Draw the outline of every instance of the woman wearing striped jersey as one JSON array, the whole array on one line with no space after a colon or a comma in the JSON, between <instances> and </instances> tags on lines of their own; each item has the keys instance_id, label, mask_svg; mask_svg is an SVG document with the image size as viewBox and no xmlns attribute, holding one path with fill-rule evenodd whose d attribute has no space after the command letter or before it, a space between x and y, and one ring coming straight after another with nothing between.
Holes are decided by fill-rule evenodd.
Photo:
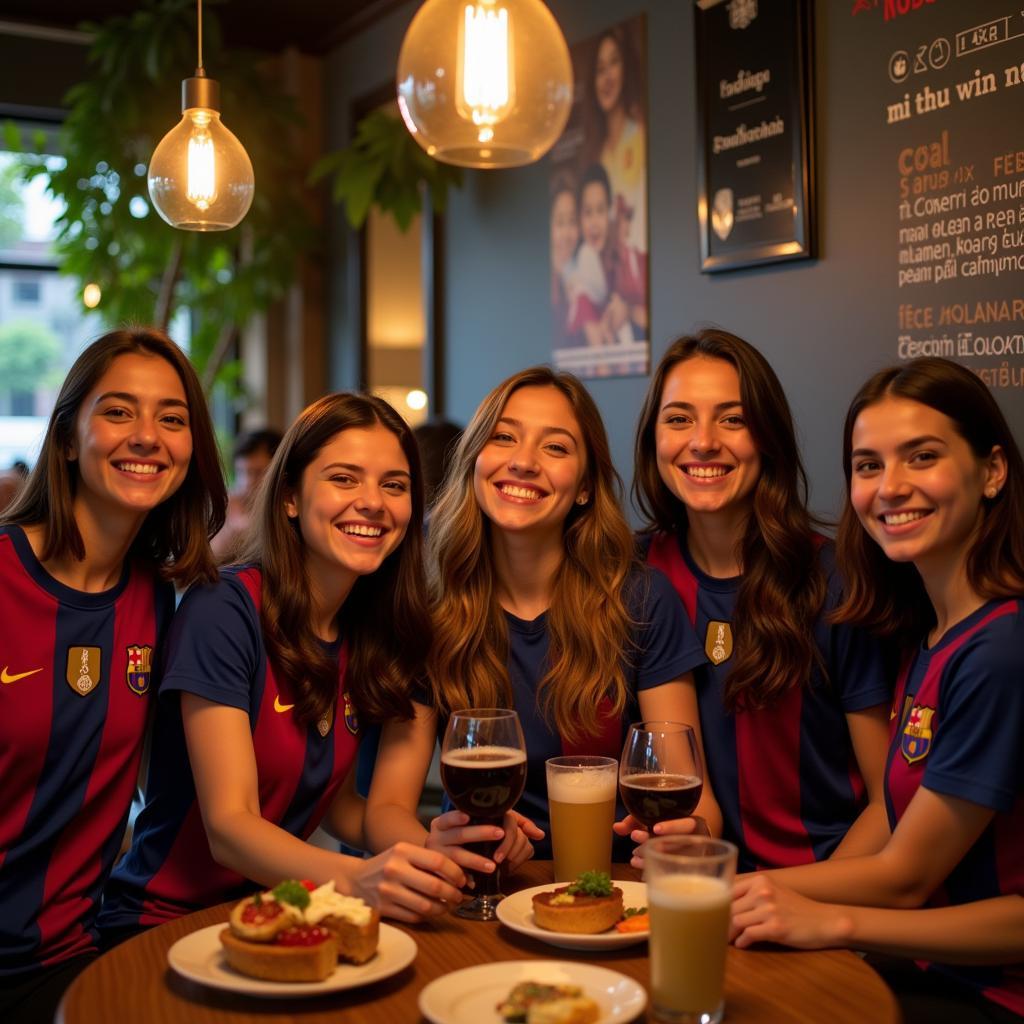
<instances>
[{"instance_id":1,"label":"woman wearing striped jersey","mask_svg":"<svg viewBox=\"0 0 1024 1024\"><path fill-rule=\"evenodd\" d=\"M421 672L430 632L422 570L422 481L416 444L408 426L386 402L368 395L336 394L321 398L302 412L282 440L258 492L251 539L242 564L225 568L214 585L193 588L182 601L171 630L146 797L130 851L112 876L99 925L112 942L127 933L288 878L334 881L341 892L362 897L388 915L408 922L446 911L443 900L459 901L463 873L450 859L418 846L398 845L367 861L304 842L319 824L352 847L363 847L363 805L353 786L360 722L411 716L410 682Z\"/></svg>"},{"instance_id":2,"label":"woman wearing striped jersey","mask_svg":"<svg viewBox=\"0 0 1024 1024\"><path fill-rule=\"evenodd\" d=\"M849 495L836 546L851 585L837 616L898 640L905 652L891 712L891 743L885 771L886 822L875 823L877 853L738 880L733 910L737 946L767 939L804 947L847 946L913 958L914 963L886 964L884 972L902 996L906 1021L1011 1021L1024 1016L1024 773L1024 461L991 392L972 372L945 359L927 358L879 372L856 395L845 421L843 456Z\"/></svg>"},{"instance_id":3,"label":"woman wearing striped jersey","mask_svg":"<svg viewBox=\"0 0 1024 1024\"><path fill-rule=\"evenodd\" d=\"M695 672L709 783L721 810L725 836L739 846L741 868L780 867L863 851L873 835L872 822L884 821L881 787L890 691L878 646L865 633L831 624L828 613L839 603L842 588L831 544L814 532L806 503L806 482L788 403L778 378L762 355L744 340L720 330L705 330L672 343L656 370L641 413L636 442L635 498L649 525L642 538L648 561L668 574L705 649L708 661ZM628 818L615 827L642 843L648 836ZM692 819L656 825L657 834L690 830Z\"/></svg>"},{"instance_id":4,"label":"woman wearing striped jersey","mask_svg":"<svg viewBox=\"0 0 1024 1024\"><path fill-rule=\"evenodd\" d=\"M430 657L431 688L425 688L414 720L385 730L370 792L367 820L379 844L406 837L448 851L466 868L491 871L495 866L462 844L501 839L495 858L513 864L531 854L531 841L542 857L550 857L545 759L565 754L619 756L628 723L637 719L684 720L696 715L691 670L703 657L664 576L646 570L636 561L631 535L619 504L619 486L598 408L579 379L538 366L512 375L486 395L463 435L432 516L430 536L435 638ZM467 816L455 810L435 820L428 835L415 819L415 809L441 721L453 710L491 706L515 707L527 742L527 776L523 797L504 829L469 825ZM629 858L628 842L617 858Z\"/></svg>"},{"instance_id":5,"label":"woman wearing striped jersey","mask_svg":"<svg viewBox=\"0 0 1024 1024\"><path fill-rule=\"evenodd\" d=\"M62 991L97 952L96 917L103 885L120 848L141 759L157 664L173 605L173 586L216 577L208 539L223 523L226 499L213 432L200 382L186 357L164 333L146 327L110 332L83 350L60 389L37 464L20 495L0 520L0 793L0 1017L6 1022L51 1021Z\"/></svg>"}]
</instances>

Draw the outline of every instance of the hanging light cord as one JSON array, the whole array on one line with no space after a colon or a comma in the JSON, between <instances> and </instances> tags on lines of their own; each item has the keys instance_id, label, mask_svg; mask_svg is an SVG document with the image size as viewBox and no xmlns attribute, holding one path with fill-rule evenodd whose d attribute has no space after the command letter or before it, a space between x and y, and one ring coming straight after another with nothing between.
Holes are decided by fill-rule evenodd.
<instances>
[{"instance_id":1,"label":"hanging light cord","mask_svg":"<svg viewBox=\"0 0 1024 1024\"><path fill-rule=\"evenodd\" d=\"M198 31L197 35L198 41L198 54L197 77L201 77L205 75L203 64L202 45L202 0L197 0L197 11Z\"/></svg>"}]
</instances>

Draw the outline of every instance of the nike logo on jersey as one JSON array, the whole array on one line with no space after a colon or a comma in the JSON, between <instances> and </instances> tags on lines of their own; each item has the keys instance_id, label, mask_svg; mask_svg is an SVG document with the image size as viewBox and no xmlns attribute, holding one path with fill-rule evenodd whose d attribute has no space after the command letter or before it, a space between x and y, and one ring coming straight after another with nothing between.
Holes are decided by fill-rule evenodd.
<instances>
[{"instance_id":1,"label":"nike logo on jersey","mask_svg":"<svg viewBox=\"0 0 1024 1024\"><path fill-rule=\"evenodd\" d=\"M276 694L274 702L274 710L279 713L284 713L293 708L295 704L282 704L280 701L280 696Z\"/></svg>"},{"instance_id":2,"label":"nike logo on jersey","mask_svg":"<svg viewBox=\"0 0 1024 1024\"><path fill-rule=\"evenodd\" d=\"M7 685L36 674L44 670L41 668L13 674L9 672L9 666L5 666L0 673L0 683Z\"/></svg>"}]
</instances>

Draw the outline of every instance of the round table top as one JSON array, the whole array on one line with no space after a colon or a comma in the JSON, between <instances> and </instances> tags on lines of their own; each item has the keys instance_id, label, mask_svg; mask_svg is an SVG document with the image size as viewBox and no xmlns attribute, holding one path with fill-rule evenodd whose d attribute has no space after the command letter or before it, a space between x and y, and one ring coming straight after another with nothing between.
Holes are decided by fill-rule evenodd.
<instances>
[{"instance_id":1,"label":"round table top","mask_svg":"<svg viewBox=\"0 0 1024 1024\"><path fill-rule=\"evenodd\" d=\"M608 952L579 952L557 948L494 923L468 921L453 915L417 926L397 925L413 937L419 948L415 960L397 975L368 985L313 998L261 998L213 989L179 976L168 966L167 951L174 942L192 931L226 921L231 904L222 904L164 924L126 941L90 965L68 990L57 1013L57 1024L88 1024L109 1020L144 1021L148 1024L223 1024L292 1022L337 1024L343 1010L345 1024L406 1024L420 1019L417 1000L421 989L436 978L464 967L506 960L576 960L597 964L629 976L649 989L648 947L643 943ZM728 948L725 989L728 1024L785 1020L791 1024L815 1024L826 1019L832 1024L897 1024L900 1018L895 999L876 973L854 954L846 951L792 951L775 948L740 950ZM552 882L551 862L532 862L504 882L505 892ZM613 872L617 878L638 878L636 871L618 864Z\"/></svg>"}]
</instances>

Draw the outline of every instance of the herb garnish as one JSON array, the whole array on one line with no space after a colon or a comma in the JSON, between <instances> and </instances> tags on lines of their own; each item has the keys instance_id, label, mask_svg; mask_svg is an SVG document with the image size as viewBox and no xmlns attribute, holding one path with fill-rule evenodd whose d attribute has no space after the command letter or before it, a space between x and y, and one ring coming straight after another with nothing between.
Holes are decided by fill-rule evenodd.
<instances>
[{"instance_id":1,"label":"herb garnish","mask_svg":"<svg viewBox=\"0 0 1024 1024\"><path fill-rule=\"evenodd\" d=\"M287 880L282 882L272 890L272 894L277 901L290 904L300 909L304 909L310 904L310 895L308 891L300 882L293 880Z\"/></svg>"},{"instance_id":2,"label":"herb garnish","mask_svg":"<svg viewBox=\"0 0 1024 1024\"><path fill-rule=\"evenodd\" d=\"M603 897L610 896L612 892L612 885L610 875L604 872L586 871L581 873L577 879L567 887L567 892L572 895L584 895L596 897Z\"/></svg>"}]
</instances>

